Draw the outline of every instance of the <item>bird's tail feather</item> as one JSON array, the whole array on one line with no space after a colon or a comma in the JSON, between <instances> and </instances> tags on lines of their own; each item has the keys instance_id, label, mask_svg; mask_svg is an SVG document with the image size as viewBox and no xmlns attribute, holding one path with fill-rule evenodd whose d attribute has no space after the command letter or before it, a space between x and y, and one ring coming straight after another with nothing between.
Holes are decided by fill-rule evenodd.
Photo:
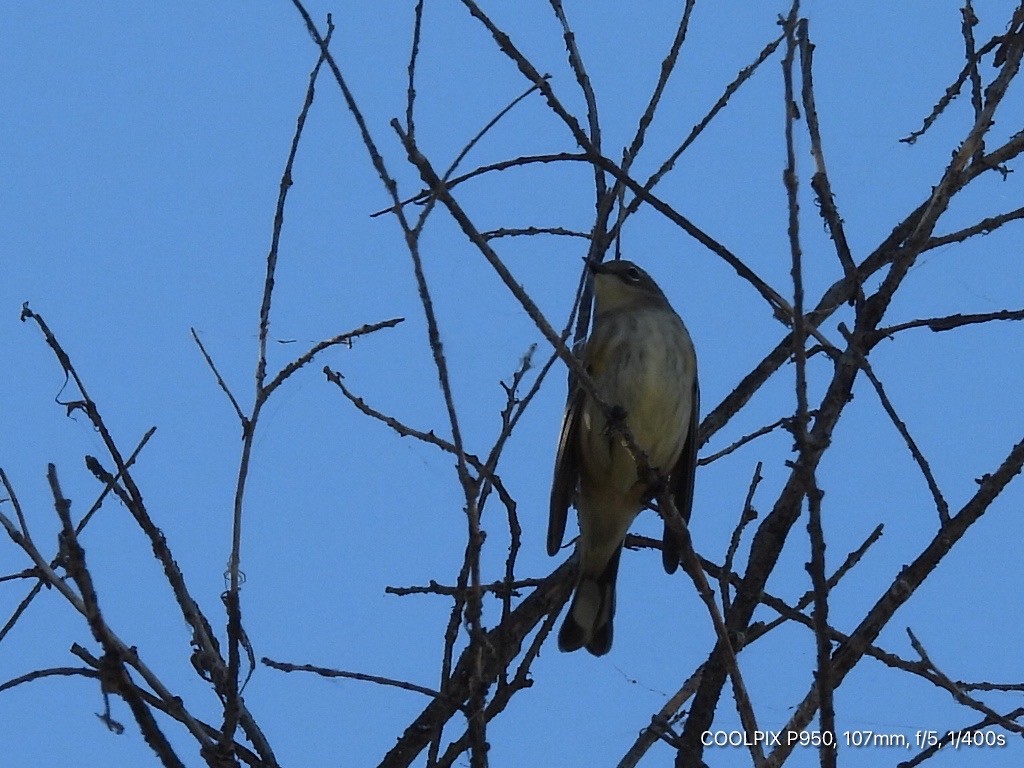
<instances>
[{"instance_id":1,"label":"bird's tail feather","mask_svg":"<svg viewBox=\"0 0 1024 768\"><path fill-rule=\"evenodd\" d=\"M597 577L581 574L568 612L559 633L558 640L559 649L565 653L584 647L595 656L605 655L611 648L613 636L613 620L615 609L615 589L621 551L621 545Z\"/></svg>"}]
</instances>

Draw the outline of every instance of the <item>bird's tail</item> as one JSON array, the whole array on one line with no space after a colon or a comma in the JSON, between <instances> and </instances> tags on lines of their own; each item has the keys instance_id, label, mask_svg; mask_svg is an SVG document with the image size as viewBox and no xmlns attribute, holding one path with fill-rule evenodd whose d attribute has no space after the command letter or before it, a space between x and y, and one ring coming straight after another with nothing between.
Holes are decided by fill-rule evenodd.
<instances>
[{"instance_id":1,"label":"bird's tail","mask_svg":"<svg viewBox=\"0 0 1024 768\"><path fill-rule=\"evenodd\" d=\"M606 654L611 648L613 636L613 620L615 609L615 587L622 548L620 546L599 575L594 576L581 573L569 610L558 635L558 646L562 652L572 652L584 646L592 655L599 656Z\"/></svg>"}]
</instances>

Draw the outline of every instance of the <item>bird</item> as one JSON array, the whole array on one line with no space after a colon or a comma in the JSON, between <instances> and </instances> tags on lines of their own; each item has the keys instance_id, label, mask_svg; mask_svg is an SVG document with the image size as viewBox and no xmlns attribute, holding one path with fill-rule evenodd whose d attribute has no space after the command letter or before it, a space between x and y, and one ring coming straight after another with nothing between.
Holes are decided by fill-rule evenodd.
<instances>
[{"instance_id":1,"label":"bird","mask_svg":"<svg viewBox=\"0 0 1024 768\"><path fill-rule=\"evenodd\" d=\"M547 550L552 557L561 549L570 504L577 507L580 534L576 544L579 566L572 601L558 635L558 648L565 653L584 648L596 657L606 654L612 646L616 580L625 536L634 519L662 489L668 491L683 519L689 521L695 481L699 395L696 352L688 330L655 281L638 265L625 259L587 264L594 281L594 323L582 353L582 363L609 409L604 407L570 374L570 390L558 440L550 501ZM663 567L671 575L679 563L681 543L665 524L662 548ZM636 461L623 434L624 426L647 459L647 470Z\"/></svg>"}]
</instances>

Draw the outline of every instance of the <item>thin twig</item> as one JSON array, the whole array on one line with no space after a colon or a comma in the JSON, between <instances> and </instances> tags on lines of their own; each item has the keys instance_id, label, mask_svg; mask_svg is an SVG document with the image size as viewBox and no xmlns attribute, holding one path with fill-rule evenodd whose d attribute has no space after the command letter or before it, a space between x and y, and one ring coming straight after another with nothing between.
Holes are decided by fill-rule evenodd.
<instances>
[{"instance_id":1,"label":"thin twig","mask_svg":"<svg viewBox=\"0 0 1024 768\"><path fill-rule=\"evenodd\" d=\"M228 562L228 587L223 596L227 615L228 656L223 698L224 712L219 749L229 755L238 723L245 719L239 682L241 663L240 648L245 647L252 658L242 623L241 606L241 542L245 494L256 427L262 408L273 389L291 373L286 367L267 387L267 344L270 328L270 316L285 210L289 191L293 183L293 169L306 121L315 97L315 87L334 28L333 20L327 15L327 29L317 60L310 73L304 100L296 121L296 125L280 182L268 255L259 318L259 351L255 374L255 396L252 410L248 417L241 415L243 441L233 502L231 551Z\"/></svg>"},{"instance_id":2,"label":"thin twig","mask_svg":"<svg viewBox=\"0 0 1024 768\"><path fill-rule=\"evenodd\" d=\"M928 668L939 685L949 693L960 705L977 711L993 722L1014 733L1024 734L1024 726L1018 724L1007 718L1003 718L999 713L978 700L968 695L955 684L932 660L922 644L909 626L905 628L910 639L912 647L919 655L921 664Z\"/></svg>"},{"instance_id":3,"label":"thin twig","mask_svg":"<svg viewBox=\"0 0 1024 768\"><path fill-rule=\"evenodd\" d=\"M417 0L414 12L413 34L410 49L409 63L407 69L408 78L406 108L406 131L411 135L415 135L414 109L416 96L416 90L415 86L416 80L415 73L420 49L421 33L424 5L424 0Z\"/></svg>"},{"instance_id":4,"label":"thin twig","mask_svg":"<svg viewBox=\"0 0 1024 768\"><path fill-rule=\"evenodd\" d=\"M199 337L197 332L193 326L190 330L191 334L203 357L208 366L212 371L219 386L228 398L241 424L245 425L248 422L237 400L217 368L215 363Z\"/></svg>"},{"instance_id":5,"label":"thin twig","mask_svg":"<svg viewBox=\"0 0 1024 768\"><path fill-rule=\"evenodd\" d=\"M462 0L463 4L474 18L481 22L494 39L499 49L513 61L526 79L538 87L551 109L567 126L579 146L589 148L592 144L575 117L566 109L555 95L546 76L541 74L517 48L507 33L501 30L479 6L474 0Z\"/></svg>"},{"instance_id":6,"label":"thin twig","mask_svg":"<svg viewBox=\"0 0 1024 768\"><path fill-rule=\"evenodd\" d=\"M5 624L0 629L0 643L4 638L16 624L20 617L33 601L44 585L44 581L38 578L38 574L33 570L33 575L37 580L28 593L19 603ZM112 488L105 484L98 497L76 526L76 534L80 534L95 514L101 507L104 500ZM157 430L155 426L148 430L125 462L126 469L133 465L142 449ZM59 561L56 557L50 564L51 568L57 568ZM17 511L17 505L12 488L8 488L14 502ZM27 540L31 541L26 528L24 532ZM120 479L120 471L115 478ZM24 521L20 522L25 529Z\"/></svg>"},{"instance_id":7,"label":"thin twig","mask_svg":"<svg viewBox=\"0 0 1024 768\"><path fill-rule=\"evenodd\" d=\"M563 38L568 55L569 63L583 94L587 109L587 117L590 143L596 152L600 154L602 143L596 96L575 40L575 35L565 14L561 0L548 0L563 30ZM600 202L607 194L605 177L599 168L594 167L596 196Z\"/></svg>"},{"instance_id":8,"label":"thin twig","mask_svg":"<svg viewBox=\"0 0 1024 768\"><path fill-rule=\"evenodd\" d=\"M126 647L108 628L100 610L98 598L85 558L85 553L78 539L70 515L70 501L64 497L58 478L55 465L49 463L47 477L53 496L55 508L61 524L60 546L64 568L78 589L82 611L94 638L104 649L102 675L103 690L116 692L129 706L147 744L167 768L184 768L184 764L177 756L149 708L141 698L125 666L127 662L137 669L143 670L135 651ZM211 743L208 736L193 722L187 724L201 746ZM147 683L169 700L170 695L153 675L143 673Z\"/></svg>"},{"instance_id":9,"label":"thin twig","mask_svg":"<svg viewBox=\"0 0 1024 768\"><path fill-rule=\"evenodd\" d=\"M810 420L808 404L806 369L807 363L803 276L803 256L799 230L798 182L794 142L794 125L799 115L795 101L793 77L796 53L799 48L803 65L803 102L813 113L807 117L812 141L812 153L817 164L815 177L823 217L833 225L832 235L846 276L853 277L855 270L833 202L825 168L813 99L811 73L811 44L808 37L806 19L798 18L800 0L794 0L789 16L783 25L786 38L786 50L782 64L784 81L786 164L783 174L787 194L788 230L792 263L794 322L793 328L794 342L796 411L790 425L795 439L797 454L793 472L807 500L810 558L805 567L810 576L814 597L812 614L816 647L815 683L817 687L821 728L824 733L836 733L830 661L831 645L828 634L829 595L825 572L825 543L821 517L822 492L818 485L814 467L816 448L811 442L808 427ZM822 768L836 768L838 744L822 739L818 752Z\"/></svg>"},{"instance_id":10,"label":"thin twig","mask_svg":"<svg viewBox=\"0 0 1024 768\"><path fill-rule=\"evenodd\" d=\"M643 184L643 189L649 192L672 170L680 157L703 132L710 123L727 105L732 96L774 52L785 37L780 35L765 46L752 63L740 71L734 79L727 85L719 99L693 128L684 140ZM643 202L643 197L638 195L629 204L612 234L616 235L627 218L637 211Z\"/></svg>"},{"instance_id":11,"label":"thin twig","mask_svg":"<svg viewBox=\"0 0 1024 768\"><path fill-rule=\"evenodd\" d=\"M721 649L725 660L725 667L731 681L736 705L740 720L746 733L754 733L759 730L752 704L737 661L733 637L729 632L704 573L704 569L693 547L688 528L675 506L671 493L660 494L658 501L660 514L679 545L682 566L690 577L712 620L717 638L717 648ZM752 740L747 745L755 766L762 766L764 759L763 749L760 742Z\"/></svg>"},{"instance_id":12,"label":"thin twig","mask_svg":"<svg viewBox=\"0 0 1024 768\"><path fill-rule=\"evenodd\" d=\"M434 698L446 698L444 694L438 691L406 681L381 676L335 669L309 664L295 664L276 661L263 656L260 661L264 665L283 672L309 672L327 678L342 678L375 683L383 686L387 686L418 693ZM460 702L451 701L457 708L465 710Z\"/></svg>"},{"instance_id":13,"label":"thin twig","mask_svg":"<svg viewBox=\"0 0 1024 768\"><path fill-rule=\"evenodd\" d=\"M971 0L965 0L965 5L961 8L962 22L961 29L965 46L965 60L971 82L971 102L976 120L980 116L983 108L982 89L982 81L978 66L979 58L977 53L973 30L979 21L974 11ZM979 149L980 153L984 149Z\"/></svg>"},{"instance_id":14,"label":"thin twig","mask_svg":"<svg viewBox=\"0 0 1024 768\"><path fill-rule=\"evenodd\" d=\"M33 320L40 329L67 377L75 382L82 399L64 404L69 411L80 410L85 412L114 462L117 472L103 479L104 484L117 494L148 539L154 555L160 563L186 623L192 628L192 643L211 668L211 680L220 681L226 672L217 641L207 620L189 591L180 568L172 554L164 536L149 514L141 493L120 450L111 435L96 404L88 394L84 382L73 365L70 358L42 317L30 309L27 303L22 308L22 321ZM44 560L33 558L35 563L50 584L57 588L79 611L84 613L77 596L58 578ZM243 708L243 718L248 737L259 749L265 759L272 760L273 754L248 711ZM135 451L140 450L144 442Z\"/></svg>"},{"instance_id":15,"label":"thin twig","mask_svg":"<svg viewBox=\"0 0 1024 768\"><path fill-rule=\"evenodd\" d=\"M2 468L0 468L0 481L8 494L8 498L14 509L20 528L22 534L27 541L31 542L31 537L24 514L16 493L6 474ZM0 638L2 638L2 633L0 633Z\"/></svg>"},{"instance_id":16,"label":"thin twig","mask_svg":"<svg viewBox=\"0 0 1024 768\"><path fill-rule=\"evenodd\" d=\"M14 688L22 684L51 677L82 677L94 679L99 679L100 675L96 670L85 667L54 667L34 671L18 676L0 684L0 693Z\"/></svg>"},{"instance_id":17,"label":"thin twig","mask_svg":"<svg viewBox=\"0 0 1024 768\"><path fill-rule=\"evenodd\" d=\"M392 328L403 322L405 318L398 317L373 323L365 324L353 330L338 334L328 339L323 340L314 345L302 355L285 365L266 386L263 390L264 399L268 397L293 374L310 362L321 352L334 346L343 345L350 345L354 339L387 328Z\"/></svg>"},{"instance_id":18,"label":"thin twig","mask_svg":"<svg viewBox=\"0 0 1024 768\"><path fill-rule=\"evenodd\" d=\"M947 234L930 238L924 245L924 250L928 250L956 242L961 242L978 234L987 235L994 231L1006 223L1024 218L1024 206L996 216L987 217L976 224Z\"/></svg>"},{"instance_id":19,"label":"thin twig","mask_svg":"<svg viewBox=\"0 0 1024 768\"><path fill-rule=\"evenodd\" d=\"M458 586L449 586L440 584L431 579L427 586L394 587L390 586L385 587L385 593L400 596L419 594L428 594L455 597L465 593L466 589ZM481 591L492 593L502 599L506 596L520 596L522 589L540 586L544 579L528 578L512 582L504 581L498 581L481 585Z\"/></svg>"},{"instance_id":20,"label":"thin twig","mask_svg":"<svg viewBox=\"0 0 1024 768\"><path fill-rule=\"evenodd\" d=\"M576 153L561 152L536 155L525 155L481 166L463 174L446 179L445 184L448 189L453 189L470 180L489 173L501 172L509 169L525 167L537 164L542 165L565 162L589 162L589 158L586 154ZM425 204L433 197L430 188L425 188L409 197L398 199L391 206L373 212L368 216L375 218L398 210L412 204Z\"/></svg>"},{"instance_id":21,"label":"thin twig","mask_svg":"<svg viewBox=\"0 0 1024 768\"><path fill-rule=\"evenodd\" d=\"M541 227L531 226L522 228L511 228L505 227L494 230L486 231L482 231L481 235L484 239L489 240L504 237L531 236L543 234L559 236L575 237L589 240L592 235L588 232L577 231L561 227Z\"/></svg>"},{"instance_id":22,"label":"thin twig","mask_svg":"<svg viewBox=\"0 0 1024 768\"><path fill-rule=\"evenodd\" d=\"M762 479L761 472L763 463L759 461L754 470L740 515L739 519L732 533L723 564L722 572L719 578L719 586L721 597L723 614L728 614L731 604L729 585L726 574L731 573L733 569L733 562L746 526L757 518L757 513L753 506L753 498L758 485Z\"/></svg>"},{"instance_id":23,"label":"thin twig","mask_svg":"<svg viewBox=\"0 0 1024 768\"><path fill-rule=\"evenodd\" d=\"M699 466L706 466L734 452L745 445L760 437L767 435L779 428L787 426L789 422L789 417L783 417L770 424L762 427L738 439L728 446L717 452L700 458L698 461Z\"/></svg>"},{"instance_id":24,"label":"thin twig","mask_svg":"<svg viewBox=\"0 0 1024 768\"><path fill-rule=\"evenodd\" d=\"M974 58L966 63L952 84L948 86L943 95L933 107L928 116L924 119L922 127L901 138L899 142L913 144L928 131L937 119L959 94L968 77L977 72L977 61L987 54L995 50L998 44L998 39L992 39L975 54Z\"/></svg>"},{"instance_id":25,"label":"thin twig","mask_svg":"<svg viewBox=\"0 0 1024 768\"><path fill-rule=\"evenodd\" d=\"M935 755L941 750L953 743L955 738L959 735L973 733L985 728L994 724L992 719L986 717L980 721L955 730L947 731L933 743L913 758L897 764L896 768L914 768ZM1024 708L1017 708L999 718L1003 720L1012 720L1024 717Z\"/></svg>"},{"instance_id":26,"label":"thin twig","mask_svg":"<svg viewBox=\"0 0 1024 768\"><path fill-rule=\"evenodd\" d=\"M652 123L669 80L674 71L689 28L690 17L697 0L687 0L673 40L660 68L659 77L646 107L638 122L637 129L629 146L624 152L622 167L627 171L638 156L644 143L647 131Z\"/></svg>"},{"instance_id":27,"label":"thin twig","mask_svg":"<svg viewBox=\"0 0 1024 768\"><path fill-rule=\"evenodd\" d=\"M434 699L406 729L380 764L380 768L398 768L410 765L416 757L435 737L458 709L452 701L466 701L472 693L472 687L495 680L518 654L525 637L539 624L558 612L571 593L575 562L571 557L545 579L543 584L517 605L510 616L480 638L472 638L440 690L447 697ZM478 650L476 646L481 641L494 651L483 656L483 670L477 668ZM483 679L474 679L474 675L483 672Z\"/></svg>"},{"instance_id":28,"label":"thin twig","mask_svg":"<svg viewBox=\"0 0 1024 768\"><path fill-rule=\"evenodd\" d=\"M864 299L863 291L856 281L857 272L846 236L842 218L835 203L835 197L826 166L814 92L813 77L813 47L808 36L808 24L806 19L800 19L796 33L800 52L802 85L801 90L803 109L811 145L811 155L816 165L810 184L815 193L820 213L828 229L845 276L856 285L856 303L862 303Z\"/></svg>"},{"instance_id":29,"label":"thin twig","mask_svg":"<svg viewBox=\"0 0 1024 768\"><path fill-rule=\"evenodd\" d=\"M934 332L942 332L952 330L971 325L1007 320L1016 321L1024 320L1024 309L1017 310L1002 310L994 312L973 314L958 314L941 317L919 319L881 328L868 338L869 343L873 343L878 339L891 337L900 332L910 329L925 327Z\"/></svg>"},{"instance_id":30,"label":"thin twig","mask_svg":"<svg viewBox=\"0 0 1024 768\"><path fill-rule=\"evenodd\" d=\"M839 686L898 608L904 604L965 534L986 513L994 499L1000 495L1007 485L1024 467L1024 440L1020 440L1010 451L997 469L983 478L977 491L951 520L937 532L911 563L903 568L865 616L846 642L835 651L832 658L832 674L835 687ZM786 726L786 730L800 731L808 725L813 717L818 705L816 687L812 686L794 712ZM770 768L781 765L795 745L782 745L769 755L768 764Z\"/></svg>"},{"instance_id":31,"label":"thin twig","mask_svg":"<svg viewBox=\"0 0 1024 768\"><path fill-rule=\"evenodd\" d=\"M878 378L866 356L858 353L858 361L875 391L884 410L903 439L920 470L932 495L937 511L940 525L944 525L949 522L949 506L940 489L928 462L910 433L906 423L900 418L886 392L882 383ZM850 337L849 332L841 322L838 329L846 336Z\"/></svg>"}]
</instances>

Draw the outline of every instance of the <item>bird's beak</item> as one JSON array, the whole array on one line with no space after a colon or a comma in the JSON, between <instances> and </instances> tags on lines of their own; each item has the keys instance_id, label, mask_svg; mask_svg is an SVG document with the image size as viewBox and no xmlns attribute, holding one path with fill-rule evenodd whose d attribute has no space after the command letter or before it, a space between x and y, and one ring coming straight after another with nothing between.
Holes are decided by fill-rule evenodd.
<instances>
[{"instance_id":1,"label":"bird's beak","mask_svg":"<svg viewBox=\"0 0 1024 768\"><path fill-rule=\"evenodd\" d=\"M586 263L589 271L594 275L603 273L607 271L608 264L607 262L603 263L598 261L588 259Z\"/></svg>"}]
</instances>

